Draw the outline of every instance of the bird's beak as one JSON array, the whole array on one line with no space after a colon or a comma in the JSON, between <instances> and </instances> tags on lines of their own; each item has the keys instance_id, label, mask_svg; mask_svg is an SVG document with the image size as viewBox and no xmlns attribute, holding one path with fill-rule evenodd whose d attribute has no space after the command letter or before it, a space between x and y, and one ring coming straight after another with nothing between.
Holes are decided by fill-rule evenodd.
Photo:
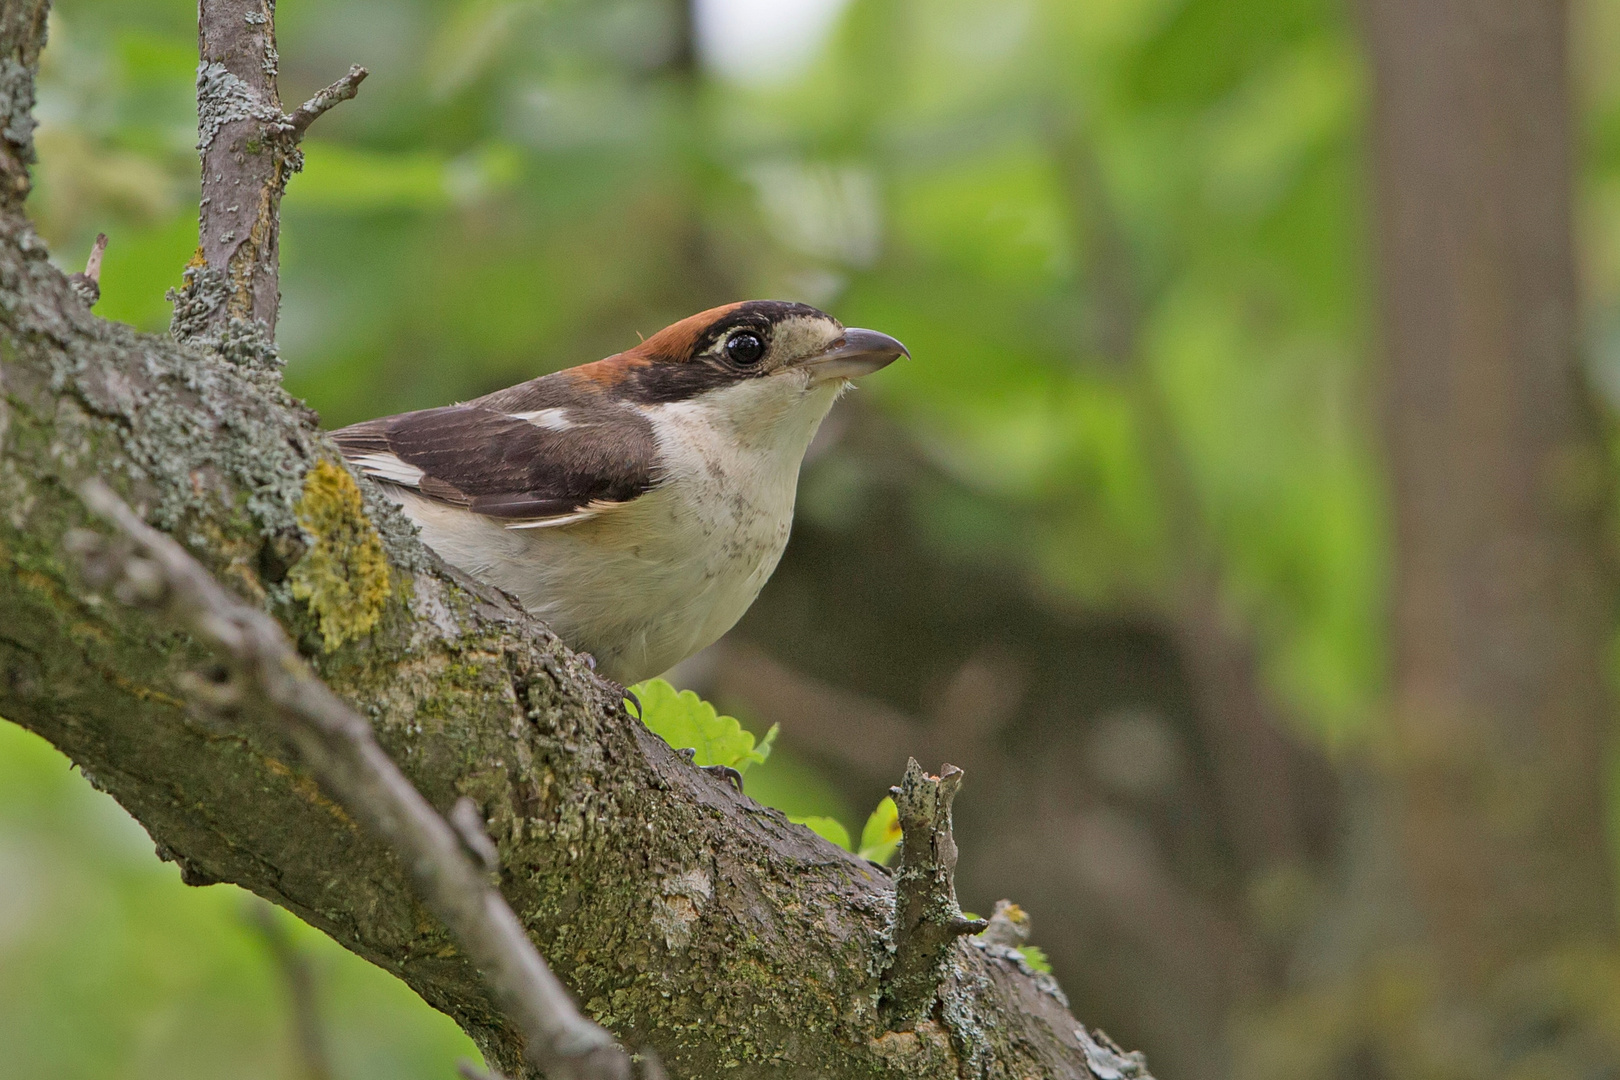
<instances>
[{"instance_id":1,"label":"bird's beak","mask_svg":"<svg viewBox=\"0 0 1620 1080\"><path fill-rule=\"evenodd\" d=\"M902 356L909 356L909 352L901 342L887 335L866 329L850 328L826 350L803 361L800 365L810 373L814 382L822 382L834 379L851 379L877 371Z\"/></svg>"}]
</instances>

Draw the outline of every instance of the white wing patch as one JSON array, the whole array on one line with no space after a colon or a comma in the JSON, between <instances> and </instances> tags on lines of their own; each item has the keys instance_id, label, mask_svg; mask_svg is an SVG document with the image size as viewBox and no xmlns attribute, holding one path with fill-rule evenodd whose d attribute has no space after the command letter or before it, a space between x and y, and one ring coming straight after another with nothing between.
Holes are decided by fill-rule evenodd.
<instances>
[{"instance_id":1,"label":"white wing patch","mask_svg":"<svg viewBox=\"0 0 1620 1080\"><path fill-rule=\"evenodd\" d=\"M507 415L527 422L544 429L561 431L577 426L566 417L567 409L563 407L552 407L531 411L512 413Z\"/></svg>"},{"instance_id":2,"label":"white wing patch","mask_svg":"<svg viewBox=\"0 0 1620 1080\"><path fill-rule=\"evenodd\" d=\"M594 518L607 512L630 504L627 502L596 500L570 513L549 517L509 523L503 527L512 530L541 529L569 525Z\"/></svg>"},{"instance_id":3,"label":"white wing patch","mask_svg":"<svg viewBox=\"0 0 1620 1080\"><path fill-rule=\"evenodd\" d=\"M403 461L393 454L385 452L371 452L358 455L351 460L366 474L412 488L418 487L425 474L424 470Z\"/></svg>"}]
</instances>

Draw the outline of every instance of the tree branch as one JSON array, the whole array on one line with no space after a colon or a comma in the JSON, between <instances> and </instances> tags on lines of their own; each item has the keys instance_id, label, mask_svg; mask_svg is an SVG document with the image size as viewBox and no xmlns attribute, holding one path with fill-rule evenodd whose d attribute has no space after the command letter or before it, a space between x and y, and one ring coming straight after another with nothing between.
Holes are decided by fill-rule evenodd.
<instances>
[{"instance_id":1,"label":"tree branch","mask_svg":"<svg viewBox=\"0 0 1620 1080\"><path fill-rule=\"evenodd\" d=\"M279 207L288 179L303 167L298 144L311 123L339 102L353 98L368 71L359 65L290 114L284 116L277 86L278 58L275 41L274 0L204 0L199 5L198 127L202 182L198 250L176 294L172 331L178 339L220 346L244 364L275 368L273 336L279 308Z\"/></svg>"},{"instance_id":2,"label":"tree branch","mask_svg":"<svg viewBox=\"0 0 1620 1080\"><path fill-rule=\"evenodd\" d=\"M301 759L243 694L236 707L192 708L210 651L157 615L90 594L62 556L65 534L86 521L79 485L99 475L154 527L175 538L248 609L275 616L335 698L307 671L265 670L300 700L341 701L367 722L375 742L433 808L472 800L500 857L500 890L523 930L594 1020L633 1045L651 1045L682 1080L763 1077L1091 1077L1084 1033L1055 992L982 949L948 950L933 1013L904 1032L890 1031L876 1004L896 897L889 876L691 766L624 712L617 697L540 622L433 558L394 507L347 471L313 419L228 333L197 336L217 347L203 350L96 319L55 268L17 205L32 152L25 115L44 24L44 4L0 4L0 84L13 108L0 148L0 248L0 714L48 738L137 818L188 882L233 881L282 906L400 978L463 1026L502 1073L523 1073L527 1026L489 993L476 957L417 903L410 866L311 779L326 738L300 739ZM238 2L225 5L245 18L267 10Z\"/></svg>"},{"instance_id":3,"label":"tree branch","mask_svg":"<svg viewBox=\"0 0 1620 1080\"><path fill-rule=\"evenodd\" d=\"M901 784L892 789L903 833L893 926L894 957L884 976L883 1006L892 1025L910 1027L929 1013L944 979L948 955L958 937L986 930L986 920L965 918L956 900L954 881L957 851L952 831L951 806L963 775L961 770L946 764L938 777L925 773L915 759L909 760Z\"/></svg>"},{"instance_id":4,"label":"tree branch","mask_svg":"<svg viewBox=\"0 0 1620 1080\"><path fill-rule=\"evenodd\" d=\"M349 72L343 77L320 91L286 118L286 124L294 135L300 139L314 121L339 103L352 99L357 95L359 85L369 74L367 69L359 65L352 65Z\"/></svg>"},{"instance_id":5,"label":"tree branch","mask_svg":"<svg viewBox=\"0 0 1620 1080\"><path fill-rule=\"evenodd\" d=\"M32 115L35 91L34 78L40 50L44 46L49 0L9 0L0 5L0 208L13 209L20 206L32 186L28 167L36 160L32 137L35 124Z\"/></svg>"},{"instance_id":6,"label":"tree branch","mask_svg":"<svg viewBox=\"0 0 1620 1080\"><path fill-rule=\"evenodd\" d=\"M92 532L69 533L69 548L84 556L87 578L97 586L112 585L119 600L149 608L226 657L235 678L230 684L216 678L205 690L212 703L279 727L328 793L402 855L415 891L448 928L491 985L504 1012L515 1020L525 1039L525 1057L539 1071L558 1080L624 1080L630 1065L609 1034L583 1017L531 943L515 915L463 851L456 832L426 801L375 742L370 725L309 671L273 618L234 599L173 540L148 526L99 480L91 479L79 488L86 506L132 541L132 545L108 545Z\"/></svg>"},{"instance_id":7,"label":"tree branch","mask_svg":"<svg viewBox=\"0 0 1620 1080\"><path fill-rule=\"evenodd\" d=\"M320 1018L313 973L307 958L293 944L275 908L254 897L245 911L246 916L266 943L286 984L297 1053L302 1065L305 1080L334 1080L327 1052L325 1035Z\"/></svg>"}]
</instances>

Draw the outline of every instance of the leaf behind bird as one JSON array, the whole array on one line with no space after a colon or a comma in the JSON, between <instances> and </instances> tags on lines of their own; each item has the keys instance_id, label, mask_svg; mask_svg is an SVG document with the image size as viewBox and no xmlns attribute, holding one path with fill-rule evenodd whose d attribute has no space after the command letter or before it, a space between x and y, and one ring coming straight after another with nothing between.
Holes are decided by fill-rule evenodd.
<instances>
[{"instance_id":1,"label":"leaf behind bird","mask_svg":"<svg viewBox=\"0 0 1620 1080\"><path fill-rule=\"evenodd\" d=\"M642 723L676 749L695 749L694 764L727 766L745 774L751 765L764 763L768 759L780 726L774 724L764 738L756 743L755 736L743 728L736 718L719 714L715 707L690 690L678 691L664 679L651 679L629 688L640 704Z\"/></svg>"}]
</instances>

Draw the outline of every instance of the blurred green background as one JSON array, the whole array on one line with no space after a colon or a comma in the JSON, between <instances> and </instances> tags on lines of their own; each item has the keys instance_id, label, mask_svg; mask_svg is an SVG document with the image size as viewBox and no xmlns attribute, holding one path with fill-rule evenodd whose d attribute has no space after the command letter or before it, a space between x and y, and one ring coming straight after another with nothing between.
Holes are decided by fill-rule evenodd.
<instances>
[{"instance_id":1,"label":"blurred green background","mask_svg":"<svg viewBox=\"0 0 1620 1080\"><path fill-rule=\"evenodd\" d=\"M778 755L749 774L750 793L797 813L834 815L856 831L911 749L969 767L960 806L963 902L984 911L1003 894L1027 905L1080 1017L1147 1051L1162 1080L1266 1075L1267 1009L1298 982L1302 926L1320 922L1339 838L1356 833L1333 772L1365 750L1386 692L1389 535L1377 424L1365 136L1369 77L1350 8L1329 0L289 0L279 10L283 100L295 104L357 62L373 72L357 98L319 121L284 204L281 342L288 386L330 425L461 399L614 352L694 310L745 296L801 299L904 340L914 356L871 379L836 411L805 468L796 536L777 578L733 637L674 674L759 729L783 722ZM136 826L35 737L0 724L0 1078L300 1076L277 967L234 888L185 889ZM195 6L187 0L58 0L40 86L35 220L60 265L77 270L98 230L110 234L98 314L160 332L196 237ZM1584 0L1575 10L1580 128L1579 232L1587 365L1600 393L1620 395L1620 1ZM338 1078L447 1077L470 1043L388 977L303 928ZM1287 858L1254 858L1221 793L1220 752L1196 651L1211 635L1234 644L1236 696L1265 702L1265 725L1297 780L1277 813L1299 824Z\"/></svg>"}]
</instances>

